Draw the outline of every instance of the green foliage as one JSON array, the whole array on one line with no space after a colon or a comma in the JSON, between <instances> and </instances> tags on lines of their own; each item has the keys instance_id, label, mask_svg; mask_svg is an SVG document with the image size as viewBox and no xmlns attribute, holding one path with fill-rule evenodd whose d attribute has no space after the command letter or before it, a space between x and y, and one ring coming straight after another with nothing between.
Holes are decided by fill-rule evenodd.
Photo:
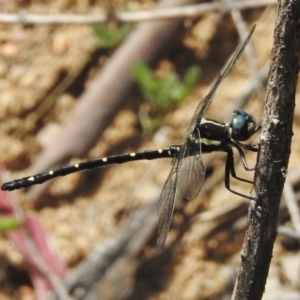
<instances>
[{"instance_id":1,"label":"green foliage","mask_svg":"<svg viewBox=\"0 0 300 300\"><path fill-rule=\"evenodd\" d=\"M132 25L128 24L123 24L119 26L110 26L106 24L98 24L92 26L94 32L97 36L99 40L98 43L100 48L113 48L117 46L124 40L131 30L132 29Z\"/></svg>"},{"instance_id":2,"label":"green foliage","mask_svg":"<svg viewBox=\"0 0 300 300\"><path fill-rule=\"evenodd\" d=\"M19 228L21 225L21 223L17 220L13 218L5 217L0 217L0 230L1 232L15 229Z\"/></svg>"},{"instance_id":3,"label":"green foliage","mask_svg":"<svg viewBox=\"0 0 300 300\"><path fill-rule=\"evenodd\" d=\"M173 72L170 73L161 78L156 78L148 67L148 66L141 62L137 62L133 68L133 77L137 82L145 100L145 105L142 105L139 112L140 121L145 132L150 132L161 125L161 121L164 114L171 109L173 109L179 105L191 94L196 83L200 75L200 69L195 66L188 69L181 80L178 74Z\"/></svg>"}]
</instances>

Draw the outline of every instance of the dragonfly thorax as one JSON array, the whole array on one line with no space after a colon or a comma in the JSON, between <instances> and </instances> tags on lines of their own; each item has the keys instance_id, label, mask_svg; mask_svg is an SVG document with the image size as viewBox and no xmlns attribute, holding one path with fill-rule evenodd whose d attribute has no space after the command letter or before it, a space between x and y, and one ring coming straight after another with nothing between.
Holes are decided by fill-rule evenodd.
<instances>
[{"instance_id":1,"label":"dragonfly thorax","mask_svg":"<svg viewBox=\"0 0 300 300\"><path fill-rule=\"evenodd\" d=\"M232 141L244 141L250 138L261 126L256 126L255 122L251 116L244 111L240 109L233 111L232 118L230 122L225 124L214 120L202 118L199 124L195 126L193 130L189 136L187 140L187 144L188 156L191 153L199 153L201 152L206 153L216 151L227 151L228 147L232 147Z\"/></svg>"},{"instance_id":2,"label":"dragonfly thorax","mask_svg":"<svg viewBox=\"0 0 300 300\"><path fill-rule=\"evenodd\" d=\"M230 138L227 125L223 123L216 121L202 118L200 124L197 125L189 136L187 140L187 148L189 152L198 153L206 153L216 151L223 151L225 146L230 142Z\"/></svg>"}]
</instances>

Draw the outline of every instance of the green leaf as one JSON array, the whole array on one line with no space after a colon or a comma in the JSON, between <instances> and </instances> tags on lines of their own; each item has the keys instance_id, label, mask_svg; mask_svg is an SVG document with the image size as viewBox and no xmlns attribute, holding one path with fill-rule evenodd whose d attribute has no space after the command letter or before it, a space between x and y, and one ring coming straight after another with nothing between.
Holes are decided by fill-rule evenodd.
<instances>
[{"instance_id":1,"label":"green leaf","mask_svg":"<svg viewBox=\"0 0 300 300\"><path fill-rule=\"evenodd\" d=\"M110 27L106 24L99 24L95 25L91 25L94 32L97 36L99 40L99 46L102 48L113 48L119 45L131 31L132 27L130 24L122 24L121 26L113 28Z\"/></svg>"},{"instance_id":2,"label":"green leaf","mask_svg":"<svg viewBox=\"0 0 300 300\"><path fill-rule=\"evenodd\" d=\"M0 217L0 231L6 231L16 229L20 227L21 226L21 222L13 218L7 217Z\"/></svg>"},{"instance_id":3,"label":"green leaf","mask_svg":"<svg viewBox=\"0 0 300 300\"><path fill-rule=\"evenodd\" d=\"M135 62L132 68L132 76L140 85L143 89L154 90L156 89L157 83L156 79L153 76L151 71L144 63L140 62Z\"/></svg>"},{"instance_id":4,"label":"green leaf","mask_svg":"<svg viewBox=\"0 0 300 300\"><path fill-rule=\"evenodd\" d=\"M183 83L186 88L190 91L193 89L199 79L201 72L200 68L196 66L192 66L194 67L190 67L186 72L184 76Z\"/></svg>"},{"instance_id":5,"label":"green leaf","mask_svg":"<svg viewBox=\"0 0 300 300\"><path fill-rule=\"evenodd\" d=\"M155 78L150 68L142 62L136 62L132 69L132 76L138 84L144 99L144 101L148 103L144 108L142 104L139 114L140 121L144 131L149 132L154 128L159 127L162 119L162 115L166 113L170 108L172 109L183 102L192 92L195 85L196 84L200 74L200 69L197 67L192 67L187 70L182 81L179 77L177 73L173 72L170 73L161 78Z\"/></svg>"}]
</instances>

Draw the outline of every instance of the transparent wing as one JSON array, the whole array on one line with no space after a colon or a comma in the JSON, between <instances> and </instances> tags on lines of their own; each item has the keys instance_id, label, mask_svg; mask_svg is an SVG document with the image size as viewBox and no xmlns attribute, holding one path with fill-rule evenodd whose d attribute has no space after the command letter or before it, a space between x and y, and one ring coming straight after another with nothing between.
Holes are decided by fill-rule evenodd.
<instances>
[{"instance_id":1,"label":"transparent wing","mask_svg":"<svg viewBox=\"0 0 300 300\"><path fill-rule=\"evenodd\" d=\"M172 168L164 185L158 204L157 213L159 217L158 228L158 237L157 242L161 250L164 246L167 236L172 219L175 201L178 194L185 199L190 200L194 199L199 193L203 185L205 177L205 165L200 154L195 155L174 160Z\"/></svg>"},{"instance_id":2,"label":"transparent wing","mask_svg":"<svg viewBox=\"0 0 300 300\"><path fill-rule=\"evenodd\" d=\"M172 167L167 179L163 187L158 204L157 213L159 217L158 228L158 237L157 242L159 247L162 249L164 246L172 219L174 209L174 205L177 193L177 189L178 175L180 167L180 159L174 159L172 163Z\"/></svg>"},{"instance_id":3,"label":"transparent wing","mask_svg":"<svg viewBox=\"0 0 300 300\"><path fill-rule=\"evenodd\" d=\"M197 155L186 157L182 159L180 168L178 176L178 194L183 198L187 200L193 200L199 193L204 183L206 168L200 154Z\"/></svg>"},{"instance_id":4,"label":"transparent wing","mask_svg":"<svg viewBox=\"0 0 300 300\"><path fill-rule=\"evenodd\" d=\"M195 111L194 116L193 116L191 125L189 128L188 133L192 132L194 128L200 121L206 110L209 106L210 105L216 91L218 87L222 81L227 75L230 71L235 63L238 59L244 50L250 39L255 29L256 25L254 25L250 31L250 32L247 37L239 46L232 57L228 64L225 68L224 71L220 72L213 84L209 92L199 103Z\"/></svg>"}]
</instances>

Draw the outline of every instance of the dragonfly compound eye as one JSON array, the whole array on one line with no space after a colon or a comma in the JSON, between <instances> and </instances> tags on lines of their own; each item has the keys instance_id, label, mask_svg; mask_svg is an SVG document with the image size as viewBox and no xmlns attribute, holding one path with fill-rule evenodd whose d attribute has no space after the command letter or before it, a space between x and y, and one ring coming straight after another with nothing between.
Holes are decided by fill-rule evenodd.
<instances>
[{"instance_id":1,"label":"dragonfly compound eye","mask_svg":"<svg viewBox=\"0 0 300 300\"><path fill-rule=\"evenodd\" d=\"M256 128L256 127L255 123L252 117L244 111L240 109L234 111L234 114L230 125L232 129L232 138L239 141L244 141L250 138L253 133L255 132Z\"/></svg>"}]
</instances>

